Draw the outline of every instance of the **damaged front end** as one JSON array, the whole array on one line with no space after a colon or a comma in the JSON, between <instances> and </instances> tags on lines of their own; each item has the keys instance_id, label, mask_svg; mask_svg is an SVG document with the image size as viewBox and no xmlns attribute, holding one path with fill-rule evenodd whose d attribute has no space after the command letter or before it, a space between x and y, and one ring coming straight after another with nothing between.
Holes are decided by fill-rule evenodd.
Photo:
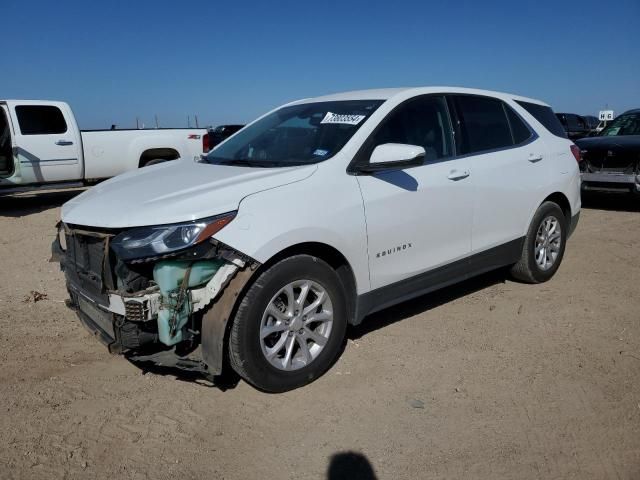
<instances>
[{"instance_id":1,"label":"damaged front end","mask_svg":"<svg viewBox=\"0 0 640 480\"><path fill-rule=\"evenodd\" d=\"M174 366L186 365L189 369L212 375L221 374L226 325L237 297L259 264L255 260L212 238L213 234L234 218L235 212L199 221L167 226L143 227L125 230L99 229L59 223L57 236L52 245L53 261L58 261L65 275L69 295L68 306L75 310L82 323L107 346L110 352L148 359L161 358L163 364L169 366L171 357L175 360ZM212 308L218 303L225 307Z\"/></svg>"}]
</instances>

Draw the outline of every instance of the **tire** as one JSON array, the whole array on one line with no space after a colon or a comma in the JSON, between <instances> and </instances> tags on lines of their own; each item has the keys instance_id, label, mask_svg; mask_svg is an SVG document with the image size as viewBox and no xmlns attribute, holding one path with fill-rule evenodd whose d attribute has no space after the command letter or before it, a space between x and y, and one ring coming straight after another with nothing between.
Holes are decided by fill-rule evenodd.
<instances>
[{"instance_id":1,"label":"tire","mask_svg":"<svg viewBox=\"0 0 640 480\"><path fill-rule=\"evenodd\" d=\"M539 208L534 216L525 239L520 260L510 268L513 277L521 281L532 284L546 282L556 273L563 259L567 239L568 227L566 219L561 208L555 203L546 200ZM548 246L536 257L536 244L537 240ZM552 235L545 234L545 226L553 224L554 219L557 223L555 228L550 230ZM555 244L555 241L548 241L556 238L557 228L560 228L559 245ZM538 239L538 232L542 232L542 236ZM542 265L548 261L552 263L549 265ZM555 247L555 259L552 255ZM543 238L547 238L547 243L544 242ZM551 224L544 223L551 220Z\"/></svg>"},{"instance_id":2,"label":"tire","mask_svg":"<svg viewBox=\"0 0 640 480\"><path fill-rule=\"evenodd\" d=\"M234 317L229 336L229 358L231 367L246 381L261 390L269 392L283 392L306 385L326 372L336 360L342 349L347 325L347 313L345 295L338 275L325 261L309 255L296 255L280 261L262 272L249 288L241 301ZM298 308L301 298L303 307ZM303 299L303 290L308 292Z\"/></svg>"},{"instance_id":3,"label":"tire","mask_svg":"<svg viewBox=\"0 0 640 480\"><path fill-rule=\"evenodd\" d=\"M160 159L155 159L149 160L143 163L140 168L143 168L149 166L155 165L169 161L170 160L158 158Z\"/></svg>"}]
</instances>

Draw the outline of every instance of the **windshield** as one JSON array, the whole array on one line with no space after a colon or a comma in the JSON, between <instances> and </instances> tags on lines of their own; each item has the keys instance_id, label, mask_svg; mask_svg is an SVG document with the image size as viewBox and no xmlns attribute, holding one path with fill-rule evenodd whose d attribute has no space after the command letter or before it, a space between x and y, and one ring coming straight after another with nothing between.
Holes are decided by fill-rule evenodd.
<instances>
[{"instance_id":1,"label":"windshield","mask_svg":"<svg viewBox=\"0 0 640 480\"><path fill-rule=\"evenodd\" d=\"M237 165L255 167L278 167L311 164L326 160L339 152L346 143L366 120L383 102L382 100L360 100L356 101L339 101L308 103L281 108L247 127L236 135L210 152L204 159L208 162L214 164Z\"/></svg>"},{"instance_id":2,"label":"windshield","mask_svg":"<svg viewBox=\"0 0 640 480\"><path fill-rule=\"evenodd\" d=\"M634 135L640 135L640 113L630 113L628 114L624 114L618 117L614 120L605 128L600 132L600 136L611 136Z\"/></svg>"}]
</instances>

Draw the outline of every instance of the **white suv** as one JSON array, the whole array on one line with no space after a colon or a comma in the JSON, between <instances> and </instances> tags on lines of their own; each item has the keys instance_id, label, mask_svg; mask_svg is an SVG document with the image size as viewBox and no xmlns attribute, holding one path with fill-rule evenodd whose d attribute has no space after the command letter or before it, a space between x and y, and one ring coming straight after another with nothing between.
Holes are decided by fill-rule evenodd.
<instances>
[{"instance_id":1,"label":"white suv","mask_svg":"<svg viewBox=\"0 0 640 480\"><path fill-rule=\"evenodd\" d=\"M71 304L84 324L115 352L127 353L130 357L156 360L212 375L220 374L226 361L247 381L265 391L284 391L307 384L325 372L340 354L348 324L357 324L372 312L499 267L510 266L514 277L528 283L544 282L553 276L561 263L567 238L576 226L580 210L579 150L566 138L550 107L536 100L487 91L444 87L357 91L297 101L267 113L219 145L200 162L176 161L132 172L104 182L65 204L53 250L65 273Z\"/></svg>"}]
</instances>

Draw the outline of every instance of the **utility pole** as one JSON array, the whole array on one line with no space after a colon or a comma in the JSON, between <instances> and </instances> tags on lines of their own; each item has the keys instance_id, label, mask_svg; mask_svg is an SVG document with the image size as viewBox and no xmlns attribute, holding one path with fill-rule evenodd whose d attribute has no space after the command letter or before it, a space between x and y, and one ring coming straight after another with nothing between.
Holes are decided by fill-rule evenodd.
<instances>
[{"instance_id":1,"label":"utility pole","mask_svg":"<svg viewBox=\"0 0 640 480\"><path fill-rule=\"evenodd\" d=\"M198 116L196 114L195 116L195 120L196 128L199 128Z\"/></svg>"},{"instance_id":2,"label":"utility pole","mask_svg":"<svg viewBox=\"0 0 640 480\"><path fill-rule=\"evenodd\" d=\"M187 116L187 128L191 128L190 121L190 116Z\"/></svg>"},{"instance_id":3,"label":"utility pole","mask_svg":"<svg viewBox=\"0 0 640 480\"><path fill-rule=\"evenodd\" d=\"M159 127L158 117L156 113L154 116L155 120L155 124L157 130Z\"/></svg>"},{"instance_id":4,"label":"utility pole","mask_svg":"<svg viewBox=\"0 0 640 480\"><path fill-rule=\"evenodd\" d=\"M136 116L136 129L137 129L141 128L139 126L139 117Z\"/></svg>"}]
</instances>

